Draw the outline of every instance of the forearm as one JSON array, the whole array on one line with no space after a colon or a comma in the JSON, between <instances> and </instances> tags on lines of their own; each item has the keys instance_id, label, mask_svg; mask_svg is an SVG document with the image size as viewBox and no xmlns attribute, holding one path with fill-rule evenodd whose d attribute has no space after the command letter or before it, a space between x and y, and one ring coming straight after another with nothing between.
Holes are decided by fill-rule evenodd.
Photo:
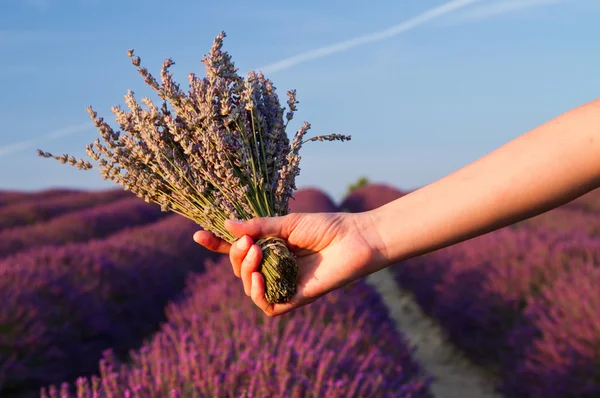
<instances>
[{"instance_id":1,"label":"forearm","mask_svg":"<svg viewBox=\"0 0 600 398\"><path fill-rule=\"evenodd\" d=\"M600 186L600 99L572 110L521 136L456 172L373 211L364 213L374 227L369 233L383 260L378 268L472 238L539 214L568 202Z\"/></svg>"}]
</instances>

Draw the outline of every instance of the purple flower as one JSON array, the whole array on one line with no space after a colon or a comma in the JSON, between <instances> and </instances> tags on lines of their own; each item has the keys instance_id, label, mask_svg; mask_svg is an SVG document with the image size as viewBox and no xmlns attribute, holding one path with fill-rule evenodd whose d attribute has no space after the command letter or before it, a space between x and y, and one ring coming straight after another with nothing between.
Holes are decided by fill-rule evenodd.
<instances>
[{"instance_id":1,"label":"purple flower","mask_svg":"<svg viewBox=\"0 0 600 398\"><path fill-rule=\"evenodd\" d=\"M130 363L125 365L107 357L102 364L101 392L107 396L122 396L136 388L139 394L146 397L168 396L175 392L180 395L234 397L244 396L337 397L379 396L388 397L432 397L428 391L429 380L413 360L402 336L397 333L384 305L376 292L363 281L332 293L311 305L277 318L265 318L243 294L228 266L226 258L218 262L207 262L205 274L192 275L188 280L185 300L169 305L166 310L168 322L143 348L133 353ZM92 388L85 390L91 396Z\"/></svg>"}]
</instances>

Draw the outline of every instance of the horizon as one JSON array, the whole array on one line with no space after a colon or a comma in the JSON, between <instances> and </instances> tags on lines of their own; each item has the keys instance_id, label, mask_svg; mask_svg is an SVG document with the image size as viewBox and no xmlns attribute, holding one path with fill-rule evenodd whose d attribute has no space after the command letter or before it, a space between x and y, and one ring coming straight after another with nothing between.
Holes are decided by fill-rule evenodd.
<instances>
[{"instance_id":1,"label":"horizon","mask_svg":"<svg viewBox=\"0 0 600 398\"><path fill-rule=\"evenodd\" d=\"M5 193L21 193L32 194L55 190L61 191L62 190L69 191L69 190L85 192L96 192L116 190L117 191L124 191L123 187L117 184L112 184L113 186L93 188L83 188L63 187L59 186L41 189L23 190L16 190L0 188L0 194ZM299 187L294 193L306 190L316 190L326 195L337 206L341 205L344 199L346 199L350 194L348 187L342 196L338 199L333 197L330 192L328 192L322 188L308 185L308 186ZM369 181L365 186L385 186L399 191L403 195L410 193L412 190L405 190L390 184L373 181ZM137 196L130 191L132 195ZM355 188L360 190L361 187Z\"/></svg>"},{"instance_id":2,"label":"horizon","mask_svg":"<svg viewBox=\"0 0 600 398\"><path fill-rule=\"evenodd\" d=\"M9 10L0 16L0 51L3 55L0 78L6 93L0 109L0 190L36 191L56 188L97 189L123 188L103 180L96 171L84 172L35 155L36 149L85 157L85 145L98 137L84 107L90 104L113 126L117 125L109 108L120 103L128 88L143 96L149 93L124 53L132 46L150 71L155 74L166 57L174 59L173 76L186 89L188 72L204 75L200 57L209 50L213 39L222 29L228 33L223 49L230 53L243 76L250 69L262 70L275 83L280 99L293 87L298 91L299 109L288 133L291 137L304 119L313 125L309 135L337 133L352 135L351 142L309 143L303 149L298 188L318 187L338 203L349 185L361 177L406 191L421 187L457 170L514 138L572 108L600 97L600 54L589 51L599 33L600 2L589 0L478 0L382 2L377 8L334 1L320 6L313 0L300 4L250 5L237 1L202 6L188 0L166 8L151 0L140 9L131 4L88 0L72 0L60 3L50 0L21 0L4 7Z\"/></svg>"}]
</instances>

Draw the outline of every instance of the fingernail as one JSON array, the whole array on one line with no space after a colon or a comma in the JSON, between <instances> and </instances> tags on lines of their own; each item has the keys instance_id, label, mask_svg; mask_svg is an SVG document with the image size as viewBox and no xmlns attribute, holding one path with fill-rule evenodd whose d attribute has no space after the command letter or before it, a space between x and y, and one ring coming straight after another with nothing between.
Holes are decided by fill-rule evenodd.
<instances>
[{"instance_id":1,"label":"fingernail","mask_svg":"<svg viewBox=\"0 0 600 398\"><path fill-rule=\"evenodd\" d=\"M255 260L259 255L261 249L257 245L253 245L251 249L250 255L252 256L252 260Z\"/></svg>"},{"instance_id":2,"label":"fingernail","mask_svg":"<svg viewBox=\"0 0 600 398\"><path fill-rule=\"evenodd\" d=\"M238 240L237 245L240 250L248 250L251 245L251 241L250 241L248 236L246 235L243 236L243 237Z\"/></svg>"},{"instance_id":3,"label":"fingernail","mask_svg":"<svg viewBox=\"0 0 600 398\"><path fill-rule=\"evenodd\" d=\"M227 230L231 233L235 232L230 229L235 226L241 226L243 222L239 220L228 219L224 224L226 230Z\"/></svg>"}]
</instances>

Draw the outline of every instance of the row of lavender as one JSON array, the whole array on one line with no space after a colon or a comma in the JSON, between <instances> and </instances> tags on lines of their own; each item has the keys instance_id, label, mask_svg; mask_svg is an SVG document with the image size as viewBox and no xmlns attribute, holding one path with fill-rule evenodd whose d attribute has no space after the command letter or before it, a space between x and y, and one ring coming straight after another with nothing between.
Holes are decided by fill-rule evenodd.
<instances>
[{"instance_id":1,"label":"row of lavender","mask_svg":"<svg viewBox=\"0 0 600 398\"><path fill-rule=\"evenodd\" d=\"M51 220L54 217L68 213L73 211L111 202L126 197L134 197L131 193L121 190L111 190L95 192L60 190L52 190L50 191L19 195L17 192L0 192L0 231L7 228L31 225L43 221ZM1 203L4 197L4 204Z\"/></svg>"},{"instance_id":2,"label":"row of lavender","mask_svg":"<svg viewBox=\"0 0 600 398\"><path fill-rule=\"evenodd\" d=\"M54 197L76 192L78 190L70 189L66 189L58 188L56 189L49 189L38 191L29 192L19 191L14 191L4 190L0 191L0 207L19 202L29 201L46 200Z\"/></svg>"},{"instance_id":3,"label":"row of lavender","mask_svg":"<svg viewBox=\"0 0 600 398\"><path fill-rule=\"evenodd\" d=\"M57 339L78 345L78 339L68 339L69 330L57 328L51 331L44 325L43 318L35 318L40 311L28 305L34 291L39 295L47 294L46 290L55 290L49 294L57 295L66 294L50 280L59 280L68 269L61 265L76 266L87 266L94 253L111 252L118 255L118 247L113 243L124 240L135 241L130 234L139 235L146 229L127 231L101 243L97 240L123 229L129 229L156 221L166 215L157 206L147 204L125 192L113 190L95 193L56 189L34 193L0 192L0 199L5 206L0 212L7 216L4 220L6 225L24 225L0 230L0 271L4 275L2 296L6 299L2 302L8 307L11 296L16 305L3 312L0 332L0 358L0 391L19 389L20 381L28 385L32 384L28 365L21 363L20 359L30 357L35 362L44 362L38 354L49 347ZM191 222L172 238L186 238L197 228ZM72 362L70 354L62 354L62 364L68 368L82 368ZM64 379L60 372L53 376L42 370L48 376L41 379L41 383ZM90 244L69 247L66 252L58 246L70 243L93 240ZM86 339L99 344L106 336L100 333L100 340L93 336ZM163 224L149 226L146 231L157 229L154 234L159 233ZM199 249L187 238L184 245L191 249ZM21 255L2 259L2 258L22 251ZM173 226L182 225L185 220L179 219ZM64 319L58 318L51 321L60 324ZM87 279L100 277L92 272ZM48 349L58 352L60 347L55 346ZM76 296L82 292L71 292L70 296ZM23 267L27 267L27 273L23 275ZM63 253L56 258L54 254L59 252ZM109 258L100 261L114 261ZM163 235L168 236L168 228ZM88 271L78 267L78 271ZM36 219L41 221L32 225ZM20 347L16 339L22 342ZM126 259L119 264L126 264Z\"/></svg>"},{"instance_id":4,"label":"row of lavender","mask_svg":"<svg viewBox=\"0 0 600 398\"><path fill-rule=\"evenodd\" d=\"M75 242L83 242L93 239L104 238L126 227L133 227L154 222L168 214L161 211L159 206L146 203L137 197L131 196L106 204L102 204L81 210L77 210L31 225L9 228L0 230L0 258L22 251L50 245L57 246Z\"/></svg>"},{"instance_id":5,"label":"row of lavender","mask_svg":"<svg viewBox=\"0 0 600 398\"><path fill-rule=\"evenodd\" d=\"M122 354L154 330L164 317L163 304L179 295L187 272L202 270L202 259L213 256L192 242L191 234L198 226L176 215L145 227L131 228L104 239L93 239L86 243L38 247L108 235L129 225L142 225L158 217L154 209L132 199L124 199L93 208L63 206L69 201L57 195L47 202L57 201L59 210L45 215L41 224L0 231L0 235L17 243L19 254L0 260L0 299L5 310L0 315L0 392L5 396L24 394L29 388L58 382L94 372L103 349L111 348ZM102 379L91 380L89 392L100 389L109 397L112 390L119 397L128 389L139 396L164 396L179 389L180 394L219 396L227 392L215 389L229 383L222 371L235 357L238 368L236 393L245 390L247 396L268 396L284 390L290 396L356 396L376 389L389 396L427 396L428 388L401 337L385 331L392 326L380 302L374 305L387 326L377 332L361 326L361 332L343 343L358 320L358 313L344 310L345 318L335 314L332 304L316 314L307 313L288 322L267 320L248 310L223 315L218 305L238 308L244 297L239 296L241 289L231 282L231 267L222 265L210 275L192 277L190 298L180 306L174 303L167 312L170 321L148 346L138 352L131 367L121 369L115 356L110 360L113 370L109 372L107 362L100 362ZM319 190L300 190L291 205L293 211L336 211L334 203ZM200 353L182 356L182 349L204 337L206 324L214 325L215 335L195 348L211 354L203 358ZM221 337L247 329L253 343L234 347L230 339L215 341L214 336ZM182 358L194 369L203 361L201 368L218 379L181 372ZM376 294L364 286L349 293L374 299ZM162 376L165 362L170 364L170 375L162 385L157 380L157 373ZM289 334L302 326L306 329L301 344ZM276 341L277 366L266 353ZM251 356L250 349L261 348L262 362ZM331 361L345 365L337 370L324 368ZM80 396L92 396L83 392L85 381L78 381ZM260 370L255 378L248 379L249 369ZM376 350L369 347L385 335ZM238 360L241 350L245 350L245 363ZM352 384L351 380L358 371L362 376ZM287 361L287 370L281 370L281 360ZM381 373L379 365L394 372ZM387 345L397 347L391 355ZM320 348L325 341L328 347L325 352ZM170 340L177 332L179 341ZM287 332L278 336L272 330ZM50 388L49 395L59 392ZM226 286L235 292L224 291ZM290 371L299 367L304 371Z\"/></svg>"},{"instance_id":6,"label":"row of lavender","mask_svg":"<svg viewBox=\"0 0 600 398\"><path fill-rule=\"evenodd\" d=\"M235 397L366 397L431 398L428 388L430 382L411 358L411 353L402 337L395 332L393 323L378 294L362 281L327 296L309 306L277 318L266 318L243 293L227 259L223 259L217 263L208 263L206 274L191 276L188 283L188 299L167 308L168 323L141 349L132 353L132 362L123 365L109 352L101 362L99 375L90 379L79 378L74 385L53 386L42 390L42 397L63 398L76 397Z\"/></svg>"},{"instance_id":7,"label":"row of lavender","mask_svg":"<svg viewBox=\"0 0 600 398\"><path fill-rule=\"evenodd\" d=\"M18 252L31 251L31 259L39 260L39 267L43 266L45 260L39 258L40 251L35 249L47 246L58 246L73 242L83 242L108 236L120 230L150 223L166 216L157 206L148 204L124 191L114 190L91 192L63 189L55 189L31 193L4 191L0 192L0 225L5 228L0 228L0 273L5 274L4 270L13 267L20 257L5 258ZM12 377L12 368L20 354L11 347L12 334L20 328L27 329L27 333L18 336L28 342L31 325L35 327L36 323L30 323L32 312L25 308L19 308L10 315L9 310L10 302L3 301L3 319L8 322L0 324L0 346L5 348L0 350L0 392ZM0 294L4 298L13 295L18 286L13 286L8 282L14 282L14 273L7 272L7 278L4 285L10 287ZM32 344L33 352L37 344ZM48 247L45 253L53 249ZM14 314L19 314L17 320Z\"/></svg>"},{"instance_id":8,"label":"row of lavender","mask_svg":"<svg viewBox=\"0 0 600 398\"><path fill-rule=\"evenodd\" d=\"M93 239L85 243L74 243L58 246L46 246L27 250L0 260L0 300L2 307L0 314L0 395L5 395L94 372L103 349L112 348L121 353L139 344L142 338L153 332L164 319L163 306L181 292L188 272L203 270L203 259L212 255L192 241L191 236L198 227L193 223L177 215L172 215L150 225L132 228L122 223L123 230L104 239ZM147 208L137 212L140 220L148 220ZM132 221L133 216L124 217L124 222ZM124 202L125 208L131 208L130 204ZM85 234L85 223L80 226Z\"/></svg>"},{"instance_id":9,"label":"row of lavender","mask_svg":"<svg viewBox=\"0 0 600 398\"><path fill-rule=\"evenodd\" d=\"M479 363L500 371L503 380L499 388L506 397L600 397L600 273L600 192L593 192L551 212L484 236L398 264L393 269L399 284L413 292L420 305L440 322L451 339ZM357 211L375 208L403 194L387 187L371 186L355 191L345 202L348 210Z\"/></svg>"}]
</instances>

